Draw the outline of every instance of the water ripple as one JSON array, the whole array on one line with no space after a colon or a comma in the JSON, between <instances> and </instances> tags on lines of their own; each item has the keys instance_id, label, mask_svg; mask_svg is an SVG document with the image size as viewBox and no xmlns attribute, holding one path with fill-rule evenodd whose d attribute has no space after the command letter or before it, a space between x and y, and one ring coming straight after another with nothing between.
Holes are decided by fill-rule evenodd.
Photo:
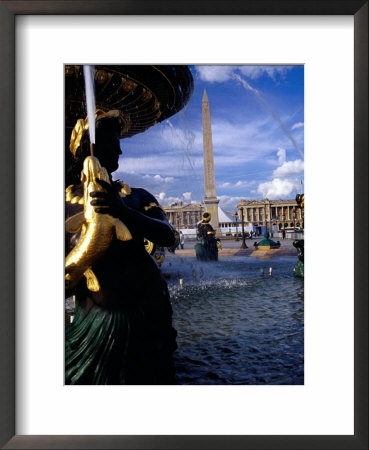
<instances>
[{"instance_id":1,"label":"water ripple","mask_svg":"<svg viewBox=\"0 0 369 450\"><path fill-rule=\"evenodd\" d=\"M174 256L166 260L163 270L168 279L174 316L174 325L178 332L176 357L177 375L179 384L304 384L304 322L303 281L293 275L293 268L298 258L288 257L274 258L268 261L262 261L251 258L231 257L222 259L217 263L199 263L193 258L178 258ZM272 276L268 275L269 266L273 268ZM264 269L266 275L262 276L260 269ZM179 284L180 277L183 281L183 288Z\"/></svg>"}]
</instances>

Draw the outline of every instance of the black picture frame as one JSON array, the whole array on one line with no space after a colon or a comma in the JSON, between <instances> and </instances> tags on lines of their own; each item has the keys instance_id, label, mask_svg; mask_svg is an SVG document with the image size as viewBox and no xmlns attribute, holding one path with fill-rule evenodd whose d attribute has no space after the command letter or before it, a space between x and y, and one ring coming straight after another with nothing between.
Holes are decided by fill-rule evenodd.
<instances>
[{"instance_id":1,"label":"black picture frame","mask_svg":"<svg viewBox=\"0 0 369 450\"><path fill-rule=\"evenodd\" d=\"M0 291L1 295L0 308L0 445L7 449L92 449L96 448L115 449L319 449L368 449L368 192L368 1L362 0L189 0L104 0L41 0L0 1L0 182L2 197L0 204ZM332 436L262 436L130 436L15 436L15 374L15 302L16 284L22 281L15 278L15 228L16 224L15 199L15 16L21 14L124 14L155 15L159 14L252 15L352 15L354 19L355 64L354 113L355 124L354 137L355 192L354 207L355 254L354 259L354 318L355 322L354 377L354 435Z\"/></svg>"}]
</instances>

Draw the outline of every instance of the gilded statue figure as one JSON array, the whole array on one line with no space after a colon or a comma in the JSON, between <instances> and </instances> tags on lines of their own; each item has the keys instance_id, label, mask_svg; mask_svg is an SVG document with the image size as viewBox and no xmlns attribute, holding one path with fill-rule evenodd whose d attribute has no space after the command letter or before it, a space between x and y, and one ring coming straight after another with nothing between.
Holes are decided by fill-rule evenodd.
<instances>
[{"instance_id":1,"label":"gilded statue figure","mask_svg":"<svg viewBox=\"0 0 369 450\"><path fill-rule=\"evenodd\" d=\"M87 119L80 119L73 130L70 143L73 160L66 173L66 234L65 243L66 266L65 270L66 296L75 298L74 321L66 326L65 337L65 383L89 385L99 384L112 385L130 384L143 385L176 384L173 352L176 348L176 332L172 324L172 310L167 285L156 262L144 247L148 241L162 247L172 246L175 241L175 234L156 198L144 189L131 187L119 180L113 180L112 175L118 168L118 160L122 153L119 136L122 124L118 114L96 110L96 140L92 156L90 150Z\"/></svg>"}]
</instances>

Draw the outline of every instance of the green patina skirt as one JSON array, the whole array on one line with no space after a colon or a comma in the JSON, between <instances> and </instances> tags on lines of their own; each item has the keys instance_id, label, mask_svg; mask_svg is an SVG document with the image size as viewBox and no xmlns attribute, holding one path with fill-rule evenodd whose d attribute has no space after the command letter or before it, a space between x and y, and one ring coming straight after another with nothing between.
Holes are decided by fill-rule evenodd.
<instances>
[{"instance_id":1,"label":"green patina skirt","mask_svg":"<svg viewBox=\"0 0 369 450\"><path fill-rule=\"evenodd\" d=\"M77 305L75 311L75 317L73 323L67 326L65 336L65 384L96 385L149 384L175 384L175 373L173 359L173 352L176 347L175 338L177 333L171 326L170 320L164 321L162 315L155 317L146 316L141 308L129 310L110 310L102 309L94 305L81 308Z\"/></svg>"},{"instance_id":2,"label":"green patina skirt","mask_svg":"<svg viewBox=\"0 0 369 450\"><path fill-rule=\"evenodd\" d=\"M84 278L76 288L76 299L74 322L66 326L65 335L65 384L99 385L143 384L150 385L175 383L173 353L176 348L176 332L172 326L172 310L167 285L152 257L132 240L126 242L116 241L107 252L94 266L94 271L104 289L100 295L94 295L86 288Z\"/></svg>"}]
</instances>

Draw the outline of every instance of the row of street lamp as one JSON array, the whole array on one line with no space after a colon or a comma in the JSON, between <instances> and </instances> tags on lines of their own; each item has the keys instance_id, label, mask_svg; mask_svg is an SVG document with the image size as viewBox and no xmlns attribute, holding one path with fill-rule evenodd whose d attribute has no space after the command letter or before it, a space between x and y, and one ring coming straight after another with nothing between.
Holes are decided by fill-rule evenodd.
<instances>
[{"instance_id":1,"label":"row of street lamp","mask_svg":"<svg viewBox=\"0 0 369 450\"><path fill-rule=\"evenodd\" d=\"M244 212L243 207L240 207L241 213L242 236L242 243L240 249L244 249L248 248L245 242L244 222ZM238 235L238 228L237 223L238 215L238 211L235 212L236 224L236 241L238 241L239 240ZM296 230L296 211L293 211L294 227ZM282 223L284 223L285 217L285 215L282 215ZM270 222L270 232L271 230L271 220Z\"/></svg>"},{"instance_id":2,"label":"row of street lamp","mask_svg":"<svg viewBox=\"0 0 369 450\"><path fill-rule=\"evenodd\" d=\"M245 242L244 223L244 212L243 207L240 208L241 212L241 216L242 230L242 243L240 248L243 249L244 249L248 248ZM238 211L235 212L236 222L236 239L238 242L238 227L237 225Z\"/></svg>"}]
</instances>

